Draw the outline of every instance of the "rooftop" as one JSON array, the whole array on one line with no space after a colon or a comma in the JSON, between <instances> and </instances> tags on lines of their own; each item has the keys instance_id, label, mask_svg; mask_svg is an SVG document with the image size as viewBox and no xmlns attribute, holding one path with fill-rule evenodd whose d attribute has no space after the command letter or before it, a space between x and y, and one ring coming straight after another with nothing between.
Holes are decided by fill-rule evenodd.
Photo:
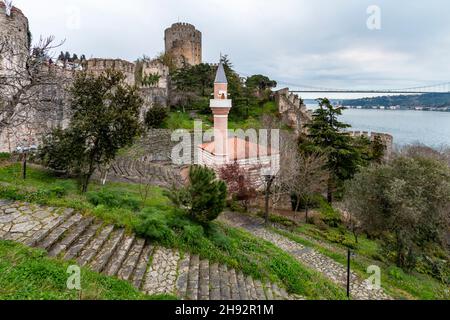
<instances>
[{"instance_id":1,"label":"rooftop","mask_svg":"<svg viewBox=\"0 0 450 320\"><path fill-rule=\"evenodd\" d=\"M280 151L260 145L235 137L228 139L229 159L235 161L239 160L250 159L258 157L269 156L279 154ZM199 145L201 149L215 155L215 142L210 142Z\"/></svg>"}]
</instances>

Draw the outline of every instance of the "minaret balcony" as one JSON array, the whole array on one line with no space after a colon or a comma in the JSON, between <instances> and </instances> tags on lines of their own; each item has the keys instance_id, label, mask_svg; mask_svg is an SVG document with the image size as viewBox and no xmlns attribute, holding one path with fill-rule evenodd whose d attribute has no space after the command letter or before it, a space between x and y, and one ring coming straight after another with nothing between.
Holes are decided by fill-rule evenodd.
<instances>
[{"instance_id":1,"label":"minaret balcony","mask_svg":"<svg viewBox=\"0 0 450 320\"><path fill-rule=\"evenodd\" d=\"M210 107L213 108L231 108L232 106L232 100L230 99L211 99L210 102Z\"/></svg>"}]
</instances>

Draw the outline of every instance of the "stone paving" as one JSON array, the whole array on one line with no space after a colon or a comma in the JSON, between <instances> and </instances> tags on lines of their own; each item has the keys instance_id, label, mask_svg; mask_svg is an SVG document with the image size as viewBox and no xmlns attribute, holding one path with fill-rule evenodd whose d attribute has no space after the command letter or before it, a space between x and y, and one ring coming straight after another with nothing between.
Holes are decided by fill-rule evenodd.
<instances>
[{"instance_id":1,"label":"stone paving","mask_svg":"<svg viewBox=\"0 0 450 320\"><path fill-rule=\"evenodd\" d=\"M199 300L248 300L301 299L301 297L290 295L275 283L263 283L226 266L201 259L196 255L184 254L178 251L152 245L145 240L111 225L105 225L91 217L85 217L69 209L60 209L29 204L0 200L0 239L14 241L46 250L50 256L74 261L93 270L131 282L138 289L149 294L176 294L180 299Z\"/></svg>"},{"instance_id":2,"label":"stone paving","mask_svg":"<svg viewBox=\"0 0 450 320\"><path fill-rule=\"evenodd\" d=\"M264 227L264 221L257 217L252 217L236 213L228 212L221 215L220 220L225 223L232 226L242 228L256 236L274 244L283 250L289 253L302 263L321 273L334 282L345 287L347 282L347 271L345 267L324 255L311 248L306 247L279 234L269 230ZM351 298L361 300L382 300L391 299L388 295L384 293L382 289L378 290L372 290L366 281L359 278L355 273L351 273Z\"/></svg>"}]
</instances>

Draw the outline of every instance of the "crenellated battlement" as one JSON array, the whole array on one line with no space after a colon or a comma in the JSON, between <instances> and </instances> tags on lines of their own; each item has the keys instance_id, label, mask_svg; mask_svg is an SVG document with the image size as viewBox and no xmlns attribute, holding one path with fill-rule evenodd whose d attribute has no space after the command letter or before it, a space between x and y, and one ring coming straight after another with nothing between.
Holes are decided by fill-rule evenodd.
<instances>
[{"instance_id":1,"label":"crenellated battlement","mask_svg":"<svg viewBox=\"0 0 450 320\"><path fill-rule=\"evenodd\" d=\"M308 111L303 103L303 100L296 94L289 92L289 88L285 88L279 90L275 92L275 99L277 107L279 112L282 116L284 122L290 127L295 130L297 134L305 131L304 125L311 120L311 115Z\"/></svg>"},{"instance_id":2,"label":"crenellated battlement","mask_svg":"<svg viewBox=\"0 0 450 320\"><path fill-rule=\"evenodd\" d=\"M202 63L202 33L196 29L194 25L187 23L179 22L181 23L175 23L169 28L165 29L165 51L173 56L177 67L181 67L185 64L192 65L196 65Z\"/></svg>"},{"instance_id":3,"label":"crenellated battlement","mask_svg":"<svg viewBox=\"0 0 450 320\"><path fill-rule=\"evenodd\" d=\"M22 15L24 18L25 16L22 11L18 8L16 7L12 7L11 10L11 15L15 14L20 15ZM1 0L0 5L0 13L7 15L6 14L6 6Z\"/></svg>"},{"instance_id":4,"label":"crenellated battlement","mask_svg":"<svg viewBox=\"0 0 450 320\"><path fill-rule=\"evenodd\" d=\"M170 28L179 29L184 29L192 31L192 30L196 31L196 30L195 26L189 23L181 22L177 22L179 23L173 23Z\"/></svg>"},{"instance_id":5,"label":"crenellated battlement","mask_svg":"<svg viewBox=\"0 0 450 320\"><path fill-rule=\"evenodd\" d=\"M126 78L126 82L130 85L135 85L135 64L121 59L110 59L95 58L89 59L86 63L86 70L96 75L103 73L109 69L113 70L120 71L124 74Z\"/></svg>"},{"instance_id":6,"label":"crenellated battlement","mask_svg":"<svg viewBox=\"0 0 450 320\"><path fill-rule=\"evenodd\" d=\"M394 145L394 138L391 134L375 132L363 131L349 131L349 134L354 137L365 137L371 141L373 142L373 141L378 137L385 146L385 159L390 159L391 156L393 151Z\"/></svg>"},{"instance_id":7,"label":"crenellated battlement","mask_svg":"<svg viewBox=\"0 0 450 320\"><path fill-rule=\"evenodd\" d=\"M135 64L121 59L112 59L92 58L94 59L89 59L87 62L87 68L91 70L102 69L102 70L111 69L116 70L120 70L124 72L134 72L135 66Z\"/></svg>"},{"instance_id":8,"label":"crenellated battlement","mask_svg":"<svg viewBox=\"0 0 450 320\"><path fill-rule=\"evenodd\" d=\"M29 46L30 38L29 31L29 23L27 17L23 14L21 10L13 6L9 15L7 13L5 4L0 0L0 38L8 39L8 44L12 46L7 49L11 52L11 55L16 56L19 54L28 52ZM8 59L8 56L3 58Z\"/></svg>"}]
</instances>

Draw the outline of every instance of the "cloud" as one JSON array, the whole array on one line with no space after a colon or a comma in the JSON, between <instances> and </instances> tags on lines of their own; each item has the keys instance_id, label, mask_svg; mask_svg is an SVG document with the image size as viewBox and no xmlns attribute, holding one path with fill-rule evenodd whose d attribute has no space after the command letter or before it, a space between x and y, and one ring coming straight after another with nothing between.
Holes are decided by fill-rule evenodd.
<instances>
[{"instance_id":1,"label":"cloud","mask_svg":"<svg viewBox=\"0 0 450 320\"><path fill-rule=\"evenodd\" d=\"M327 87L348 88L374 88L404 87L448 81L450 72L450 23L445 13L450 11L450 2L443 0L414 1L400 0L378 0L376 4L381 8L381 30L369 30L366 25L368 7L375 3L371 0L348 0L344 1L326 0L282 0L278 1L252 0L176 0L158 1L135 0L127 2L116 0L66 0L62 5L60 0L16 0L15 4L28 15L34 36L53 34L60 39L66 39L64 50L85 54L89 57L108 57L134 60L143 54L154 56L164 50L164 29L179 20L193 23L203 34L203 55L205 61L216 62L220 52L229 54L237 70L243 74L265 73L281 82ZM79 18L79 28L72 22Z\"/></svg>"}]
</instances>

